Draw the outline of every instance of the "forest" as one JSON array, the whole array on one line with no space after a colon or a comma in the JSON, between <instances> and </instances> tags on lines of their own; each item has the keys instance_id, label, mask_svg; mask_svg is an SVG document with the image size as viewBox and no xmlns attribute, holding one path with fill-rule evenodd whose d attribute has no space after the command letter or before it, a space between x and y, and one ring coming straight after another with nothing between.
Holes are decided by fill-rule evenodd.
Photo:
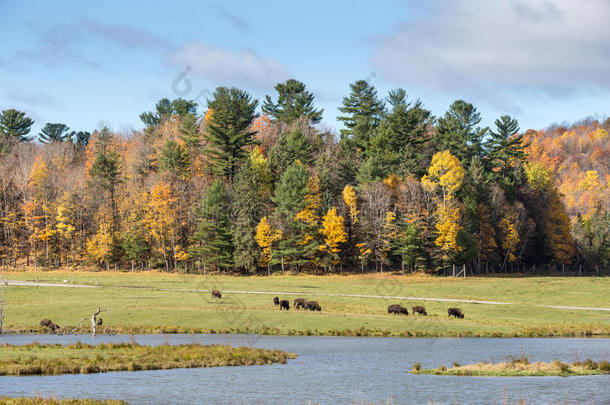
<instances>
[{"instance_id":1,"label":"forest","mask_svg":"<svg viewBox=\"0 0 610 405\"><path fill-rule=\"evenodd\" d=\"M216 271L246 274L270 274L281 271L322 274L395 271L449 274L457 266L470 274L501 273L601 272L610 269L610 121L585 120L571 125L554 125L544 130L521 131L517 119L506 115L495 119L494 127L483 127L476 107L463 100L454 101L443 115L435 118L419 99L410 99L404 89L393 89L384 97L367 80L353 82L339 109L340 133L325 129L313 95L302 82L292 79L276 85L274 94L258 102L248 92L234 87L217 87L204 107L186 99L162 99L140 116L144 129L118 134L105 128L91 132L73 131L64 123L47 123L37 135L29 133L34 122L24 112L8 107L0 115L0 259L3 266L32 266L44 268L94 266L104 269L158 270L194 273Z\"/></svg>"}]
</instances>

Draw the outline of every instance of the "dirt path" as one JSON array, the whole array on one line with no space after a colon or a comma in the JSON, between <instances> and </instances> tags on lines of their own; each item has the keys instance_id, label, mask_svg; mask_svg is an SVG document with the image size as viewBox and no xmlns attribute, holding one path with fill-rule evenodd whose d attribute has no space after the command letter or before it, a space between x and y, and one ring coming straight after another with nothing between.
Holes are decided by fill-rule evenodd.
<instances>
[{"instance_id":1,"label":"dirt path","mask_svg":"<svg viewBox=\"0 0 610 405\"><path fill-rule=\"evenodd\" d=\"M253 294L276 295L300 295L321 296L389 299L426 301L449 302L456 302L476 304L499 305L514 305L514 302L491 301L478 300L423 297L399 296L357 294L316 293L312 292L260 291L224 290L221 292L232 294ZM141 286L101 286L81 284L70 284L67 279L63 283L48 283L13 280L3 280L4 284L8 286L54 287L91 288L99 288L140 289L156 291L190 292L203 293L208 293L212 290L202 289L176 289ZM539 307L574 310L610 311L610 308L579 307L575 306L561 306L537 304L532 304Z\"/></svg>"}]
</instances>

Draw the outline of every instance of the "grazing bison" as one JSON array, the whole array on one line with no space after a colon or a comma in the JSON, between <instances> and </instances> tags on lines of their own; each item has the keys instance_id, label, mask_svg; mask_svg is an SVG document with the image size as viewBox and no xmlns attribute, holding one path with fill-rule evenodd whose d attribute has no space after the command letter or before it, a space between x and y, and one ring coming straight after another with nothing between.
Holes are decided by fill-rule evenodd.
<instances>
[{"instance_id":1,"label":"grazing bison","mask_svg":"<svg viewBox=\"0 0 610 405\"><path fill-rule=\"evenodd\" d=\"M321 311L321 307L317 301L307 301L305 305L305 308L311 311Z\"/></svg>"},{"instance_id":2,"label":"grazing bison","mask_svg":"<svg viewBox=\"0 0 610 405\"><path fill-rule=\"evenodd\" d=\"M307 307L307 299L303 298L296 298L293 303L296 310L297 309L306 309Z\"/></svg>"},{"instance_id":3,"label":"grazing bison","mask_svg":"<svg viewBox=\"0 0 610 405\"><path fill-rule=\"evenodd\" d=\"M398 304L394 304L389 306L388 307L388 313L391 314L408 315L408 309Z\"/></svg>"},{"instance_id":4,"label":"grazing bison","mask_svg":"<svg viewBox=\"0 0 610 405\"><path fill-rule=\"evenodd\" d=\"M448 317L454 316L454 317L462 319L464 318L464 315L461 309L459 308L449 308L448 311Z\"/></svg>"},{"instance_id":5,"label":"grazing bison","mask_svg":"<svg viewBox=\"0 0 610 405\"><path fill-rule=\"evenodd\" d=\"M215 289L214 288L211 292L212 296L220 299L221 298L222 298L221 292L219 290Z\"/></svg>"},{"instance_id":6,"label":"grazing bison","mask_svg":"<svg viewBox=\"0 0 610 405\"><path fill-rule=\"evenodd\" d=\"M288 311L290 308L289 301L287 300L282 300L280 301L279 302L280 310L282 310L284 309Z\"/></svg>"},{"instance_id":7,"label":"grazing bison","mask_svg":"<svg viewBox=\"0 0 610 405\"><path fill-rule=\"evenodd\" d=\"M279 298L278 297L274 297L273 300L274 305L276 305L276 306L280 304Z\"/></svg>"},{"instance_id":8,"label":"grazing bison","mask_svg":"<svg viewBox=\"0 0 610 405\"><path fill-rule=\"evenodd\" d=\"M43 319L40 321L40 325L48 328L54 333L59 329L59 325L56 324L51 321L52 320L47 319Z\"/></svg>"},{"instance_id":9,"label":"grazing bison","mask_svg":"<svg viewBox=\"0 0 610 405\"><path fill-rule=\"evenodd\" d=\"M421 306L413 306L412 309L413 314L420 314L424 316L427 316L427 311L426 313L425 307Z\"/></svg>"}]
</instances>

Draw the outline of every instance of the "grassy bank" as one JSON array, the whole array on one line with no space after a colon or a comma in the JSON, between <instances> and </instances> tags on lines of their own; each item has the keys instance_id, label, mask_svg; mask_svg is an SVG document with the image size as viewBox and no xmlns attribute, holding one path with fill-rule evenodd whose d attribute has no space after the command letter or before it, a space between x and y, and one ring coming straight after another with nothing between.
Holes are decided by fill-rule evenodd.
<instances>
[{"instance_id":1,"label":"grassy bank","mask_svg":"<svg viewBox=\"0 0 610 405\"><path fill-rule=\"evenodd\" d=\"M412 374L442 375L463 376L498 376L502 377L523 376L562 376L591 375L610 374L610 364L607 360L597 363L589 359L582 362L577 361L571 364L562 362L558 360L549 363L541 362L536 362L530 363L526 356L518 359L492 364L485 362L467 365L460 365L455 362L452 368L448 368L442 365L434 369L421 369L419 363L416 363L411 371Z\"/></svg>"},{"instance_id":2,"label":"grassy bank","mask_svg":"<svg viewBox=\"0 0 610 405\"><path fill-rule=\"evenodd\" d=\"M296 357L296 355L275 350L271 350L242 347L235 348L223 345L201 345L197 344L181 345L143 346L133 343L100 344L96 346L79 343L67 346L57 345L43 345L34 343L22 346L6 345L0 346L0 376L79 374L84 374L117 371L128 371L228 366L261 365L277 363L285 363L287 359Z\"/></svg>"},{"instance_id":3,"label":"grassy bank","mask_svg":"<svg viewBox=\"0 0 610 405\"><path fill-rule=\"evenodd\" d=\"M537 305L551 305L589 307L610 307L610 278L506 277L456 278L410 277L383 275L351 276L291 276L251 277L187 275L160 273L68 272L50 271L1 273L5 279L57 283L98 285L95 289L51 287L7 287L5 330L21 333L45 331L38 325L41 319L48 318L61 326L74 325L83 317L90 315L99 305L109 310L103 314L105 332L112 333L252 333L294 335L399 336L610 336L610 312L551 308ZM290 300L301 296L320 301L322 312L296 311L279 311L271 301L275 295ZM340 294L427 297L512 302L512 305L492 305L452 302L336 296L326 294ZM409 308L414 305L425 305L429 317L387 315L387 305L397 302ZM447 307L462 307L465 319L447 319ZM195 292L214 288L224 291L222 299L214 299L208 292ZM226 292L230 290L268 292L268 294L241 294Z\"/></svg>"},{"instance_id":4,"label":"grassy bank","mask_svg":"<svg viewBox=\"0 0 610 405\"><path fill-rule=\"evenodd\" d=\"M13 397L0 396L0 405L128 405L127 402L119 400L106 400L84 399L60 399L49 397L21 397L11 398Z\"/></svg>"}]
</instances>

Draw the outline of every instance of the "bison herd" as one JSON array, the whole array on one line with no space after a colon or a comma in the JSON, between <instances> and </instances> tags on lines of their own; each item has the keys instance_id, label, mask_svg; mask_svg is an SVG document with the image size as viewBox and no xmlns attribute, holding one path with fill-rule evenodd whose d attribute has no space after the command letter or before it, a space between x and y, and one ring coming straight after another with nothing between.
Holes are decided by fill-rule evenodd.
<instances>
[{"instance_id":1,"label":"bison herd","mask_svg":"<svg viewBox=\"0 0 610 405\"><path fill-rule=\"evenodd\" d=\"M321 305L316 301L311 301L304 298L296 298L293 302L293 307L296 309L301 309L313 311L321 311ZM387 310L388 314L405 315L409 315L408 309L399 304L393 304L388 306ZM290 301L285 299L280 300L277 296L273 298L273 304L279 307L280 310L290 310ZM464 315L460 308L448 308L448 317L454 316L452 317L463 319ZM417 305L412 307L412 314L415 315L428 316L425 307ZM41 325L49 327L51 330L55 331L55 329L59 327L47 319L41 320ZM219 290L215 289L211 291L212 296L220 299L222 296Z\"/></svg>"},{"instance_id":2,"label":"bison herd","mask_svg":"<svg viewBox=\"0 0 610 405\"><path fill-rule=\"evenodd\" d=\"M293 307L296 309L301 309L313 311L321 311L321 305L316 301L310 301L305 298L298 298L293 301ZM273 300L274 305L279 306L281 310L290 310L290 305L288 300L280 300L279 297L274 297Z\"/></svg>"},{"instance_id":3,"label":"bison herd","mask_svg":"<svg viewBox=\"0 0 610 405\"><path fill-rule=\"evenodd\" d=\"M387 311L390 314L409 315L407 308L406 308L401 305L397 304L393 304L388 306ZM464 319L464 314L460 308L448 308L448 317L454 316L456 318ZM424 306L413 306L412 311L413 315L418 314L424 316L428 316Z\"/></svg>"}]
</instances>

